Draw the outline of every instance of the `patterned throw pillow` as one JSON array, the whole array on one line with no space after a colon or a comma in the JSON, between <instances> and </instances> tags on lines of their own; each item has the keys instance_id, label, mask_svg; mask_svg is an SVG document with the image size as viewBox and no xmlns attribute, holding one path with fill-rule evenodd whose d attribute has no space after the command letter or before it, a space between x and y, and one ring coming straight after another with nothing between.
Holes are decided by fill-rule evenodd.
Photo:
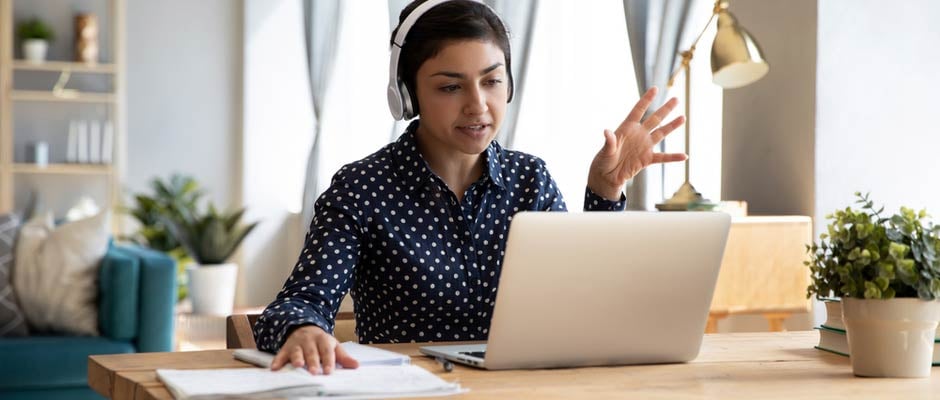
<instances>
[{"instance_id":1,"label":"patterned throw pillow","mask_svg":"<svg viewBox=\"0 0 940 400\"><path fill-rule=\"evenodd\" d=\"M0 337L15 336L24 336L28 334L26 322L13 291L11 276L14 260L15 241L20 224L19 218L14 214L0 215Z\"/></svg>"}]
</instances>

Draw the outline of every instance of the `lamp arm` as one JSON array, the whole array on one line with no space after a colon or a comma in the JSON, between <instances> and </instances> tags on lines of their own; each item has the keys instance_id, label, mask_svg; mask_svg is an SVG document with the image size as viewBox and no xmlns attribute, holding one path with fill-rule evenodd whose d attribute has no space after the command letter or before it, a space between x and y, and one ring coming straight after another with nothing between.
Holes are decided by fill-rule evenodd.
<instances>
[{"instance_id":1,"label":"lamp arm","mask_svg":"<svg viewBox=\"0 0 940 400\"><path fill-rule=\"evenodd\" d=\"M696 38L689 49L680 53L683 58L682 65L675 70L668 81L667 87L672 87L674 81L684 69L683 67L691 61L694 52L698 43L701 39L706 31L723 7L721 3L723 0L716 0L715 4L713 8L713 12L710 18Z\"/></svg>"}]
</instances>

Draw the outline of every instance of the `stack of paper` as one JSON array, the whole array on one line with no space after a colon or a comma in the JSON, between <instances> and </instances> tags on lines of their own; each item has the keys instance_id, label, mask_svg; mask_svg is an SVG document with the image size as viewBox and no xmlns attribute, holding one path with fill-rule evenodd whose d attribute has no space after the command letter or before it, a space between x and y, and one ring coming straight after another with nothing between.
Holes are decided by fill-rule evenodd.
<instances>
[{"instance_id":1,"label":"stack of paper","mask_svg":"<svg viewBox=\"0 0 940 400\"><path fill-rule=\"evenodd\" d=\"M157 370L157 375L176 399L192 399L196 400L229 398L314 397L328 397L332 399L353 398L379 398L450 395L466 392L458 384L446 382L422 368L411 365L409 356L371 347L349 342L343 344L344 349L361 364L358 369L336 369L329 375L313 375L301 368L286 367L276 372L269 369L273 355L255 350L241 349L235 351L235 357L264 368L211 369L207 370Z\"/></svg>"}]
</instances>

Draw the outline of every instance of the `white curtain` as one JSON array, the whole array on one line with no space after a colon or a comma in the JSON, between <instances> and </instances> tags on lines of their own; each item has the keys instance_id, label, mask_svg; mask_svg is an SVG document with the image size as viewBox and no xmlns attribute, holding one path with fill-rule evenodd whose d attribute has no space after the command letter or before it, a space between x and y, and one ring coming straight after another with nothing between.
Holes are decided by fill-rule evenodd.
<instances>
[{"instance_id":1,"label":"white curtain","mask_svg":"<svg viewBox=\"0 0 940 400\"><path fill-rule=\"evenodd\" d=\"M337 46L343 13L343 0L303 0L306 47L314 117L313 142L308 156L302 208L302 234L306 232L313 215L313 206L318 193L319 155L320 150L319 146L321 133L324 99L326 95L335 65Z\"/></svg>"}]
</instances>

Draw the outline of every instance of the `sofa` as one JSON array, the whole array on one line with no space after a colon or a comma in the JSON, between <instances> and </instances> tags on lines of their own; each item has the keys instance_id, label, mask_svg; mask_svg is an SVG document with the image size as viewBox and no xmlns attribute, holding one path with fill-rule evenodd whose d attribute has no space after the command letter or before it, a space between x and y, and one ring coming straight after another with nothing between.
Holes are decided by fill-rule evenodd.
<instances>
[{"instance_id":1,"label":"sofa","mask_svg":"<svg viewBox=\"0 0 940 400\"><path fill-rule=\"evenodd\" d=\"M0 398L5 400L24 399L103 399L88 386L87 377L88 356L98 354L171 351L173 343L173 326L177 293L175 261L163 253L135 246L112 244L103 259L99 271L98 303L100 336L37 335L24 337L0 338Z\"/></svg>"}]
</instances>

